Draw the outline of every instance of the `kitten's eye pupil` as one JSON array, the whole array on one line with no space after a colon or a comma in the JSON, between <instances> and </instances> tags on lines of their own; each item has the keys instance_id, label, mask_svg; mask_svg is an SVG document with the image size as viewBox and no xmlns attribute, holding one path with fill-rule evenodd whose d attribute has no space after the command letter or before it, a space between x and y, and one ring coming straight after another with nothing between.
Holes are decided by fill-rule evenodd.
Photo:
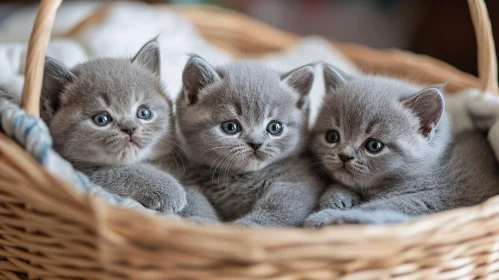
<instances>
[{"instance_id":1,"label":"kitten's eye pupil","mask_svg":"<svg viewBox=\"0 0 499 280\"><path fill-rule=\"evenodd\" d=\"M233 121L228 121L221 124L221 127L224 132L228 134L235 134L241 130L241 128L239 124Z\"/></svg>"},{"instance_id":2,"label":"kitten's eye pupil","mask_svg":"<svg viewBox=\"0 0 499 280\"><path fill-rule=\"evenodd\" d=\"M278 135L282 133L283 127L281 123L276 121L272 121L268 124L267 128L267 132L268 132L273 135Z\"/></svg>"},{"instance_id":3,"label":"kitten's eye pupil","mask_svg":"<svg viewBox=\"0 0 499 280\"><path fill-rule=\"evenodd\" d=\"M329 130L326 134L326 141L329 143L335 143L339 142L340 136L338 131L336 130Z\"/></svg>"},{"instance_id":4,"label":"kitten's eye pupil","mask_svg":"<svg viewBox=\"0 0 499 280\"><path fill-rule=\"evenodd\" d=\"M147 120L151 118L152 116L152 114L151 110L145 107L142 107L138 109L137 113L137 117L140 119Z\"/></svg>"},{"instance_id":5,"label":"kitten's eye pupil","mask_svg":"<svg viewBox=\"0 0 499 280\"><path fill-rule=\"evenodd\" d=\"M111 122L112 120L112 118L106 113L102 113L95 115L93 118L94 123L99 126L105 126Z\"/></svg>"},{"instance_id":6,"label":"kitten's eye pupil","mask_svg":"<svg viewBox=\"0 0 499 280\"><path fill-rule=\"evenodd\" d=\"M384 144L377 140L370 140L366 142L365 146L368 151L372 153L377 153L381 151L383 149L384 145Z\"/></svg>"}]
</instances>

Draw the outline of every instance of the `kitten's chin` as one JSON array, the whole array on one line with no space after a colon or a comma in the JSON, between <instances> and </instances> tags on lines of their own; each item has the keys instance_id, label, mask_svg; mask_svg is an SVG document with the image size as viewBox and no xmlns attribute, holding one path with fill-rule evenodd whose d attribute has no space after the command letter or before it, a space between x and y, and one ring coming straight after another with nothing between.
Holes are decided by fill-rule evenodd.
<instances>
[{"instance_id":1,"label":"kitten's chin","mask_svg":"<svg viewBox=\"0 0 499 280\"><path fill-rule=\"evenodd\" d=\"M132 143L127 145L126 145L115 155L116 163L121 164L129 164L138 162L148 158L148 154L149 155L151 151L151 147L140 148L137 144Z\"/></svg>"},{"instance_id":2,"label":"kitten's chin","mask_svg":"<svg viewBox=\"0 0 499 280\"><path fill-rule=\"evenodd\" d=\"M271 162L267 160L262 160L254 158L247 158L249 159L245 162L241 162L240 164L234 164L232 168L236 173L243 173L256 172L261 170L268 166Z\"/></svg>"},{"instance_id":3,"label":"kitten's chin","mask_svg":"<svg viewBox=\"0 0 499 280\"><path fill-rule=\"evenodd\" d=\"M331 171L331 175L335 180L348 187L354 188L359 187L360 187L365 184L363 184L364 178L362 178L358 175L351 172L353 171L347 169L343 167L342 167Z\"/></svg>"},{"instance_id":4,"label":"kitten's chin","mask_svg":"<svg viewBox=\"0 0 499 280\"><path fill-rule=\"evenodd\" d=\"M251 162L244 167L243 171L246 172L253 172L258 171L268 166L268 163L260 161L252 160Z\"/></svg>"},{"instance_id":5,"label":"kitten's chin","mask_svg":"<svg viewBox=\"0 0 499 280\"><path fill-rule=\"evenodd\" d=\"M344 169L338 169L334 171L331 174L334 179L344 185L350 187L355 187L356 183L352 174Z\"/></svg>"}]
</instances>

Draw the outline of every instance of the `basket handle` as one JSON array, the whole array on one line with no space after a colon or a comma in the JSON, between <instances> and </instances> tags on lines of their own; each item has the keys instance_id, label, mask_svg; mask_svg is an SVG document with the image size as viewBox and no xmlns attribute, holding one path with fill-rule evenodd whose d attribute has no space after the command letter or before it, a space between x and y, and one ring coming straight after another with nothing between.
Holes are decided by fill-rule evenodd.
<instances>
[{"instance_id":1,"label":"basket handle","mask_svg":"<svg viewBox=\"0 0 499 280\"><path fill-rule=\"evenodd\" d=\"M33 27L28 46L25 70L25 78L22 96L22 107L27 113L27 114L39 117L40 105L40 98L43 82L44 65L47 48L50 40L52 28L55 20L57 10L61 4L63 0L41 0L37 15Z\"/></svg>"},{"instance_id":2,"label":"basket handle","mask_svg":"<svg viewBox=\"0 0 499 280\"><path fill-rule=\"evenodd\" d=\"M468 3L477 41L478 63L478 73L482 92L489 92L494 94L498 94L497 65L497 60L493 35L492 32L490 20L486 6L483 0L468 0Z\"/></svg>"}]
</instances>

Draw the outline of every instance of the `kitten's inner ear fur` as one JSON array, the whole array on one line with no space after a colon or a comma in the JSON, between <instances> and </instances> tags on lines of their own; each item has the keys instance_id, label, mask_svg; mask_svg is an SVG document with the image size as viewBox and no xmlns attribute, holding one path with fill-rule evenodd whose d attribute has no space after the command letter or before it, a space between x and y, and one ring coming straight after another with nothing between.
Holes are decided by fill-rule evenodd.
<instances>
[{"instance_id":1,"label":"kitten's inner ear fur","mask_svg":"<svg viewBox=\"0 0 499 280\"><path fill-rule=\"evenodd\" d=\"M60 98L65 86L73 81L74 81L75 77L71 70L56 60L50 57L46 57L43 82L42 93L41 113L43 118L47 123L59 108L60 104Z\"/></svg>"},{"instance_id":2,"label":"kitten's inner ear fur","mask_svg":"<svg viewBox=\"0 0 499 280\"><path fill-rule=\"evenodd\" d=\"M329 64L325 63L324 65L323 63L323 72L326 89L326 94L333 92L338 87L344 84L349 80L352 78L352 77L335 67Z\"/></svg>"},{"instance_id":3,"label":"kitten's inner ear fur","mask_svg":"<svg viewBox=\"0 0 499 280\"><path fill-rule=\"evenodd\" d=\"M312 64L308 64L310 65L305 65L285 73L281 75L281 80L285 82L289 86L296 90L300 95L299 102L298 100L297 107L302 109L306 103L306 98L310 91L312 87L314 79L315 73L315 69Z\"/></svg>"},{"instance_id":4,"label":"kitten's inner ear fur","mask_svg":"<svg viewBox=\"0 0 499 280\"><path fill-rule=\"evenodd\" d=\"M136 63L144 66L148 69L153 73L158 76L160 75L160 69L161 65L160 60L160 47L156 36L155 38L146 43L131 60L132 63Z\"/></svg>"},{"instance_id":5,"label":"kitten's inner ear fur","mask_svg":"<svg viewBox=\"0 0 499 280\"><path fill-rule=\"evenodd\" d=\"M199 56L195 54L188 54L190 57L186 64L184 68L182 77L183 87L183 92L188 105L195 104L199 99L199 94L202 89L211 84L212 84L221 79L219 73L209 63Z\"/></svg>"},{"instance_id":6,"label":"kitten's inner ear fur","mask_svg":"<svg viewBox=\"0 0 499 280\"><path fill-rule=\"evenodd\" d=\"M403 105L413 111L414 114L419 118L420 124L420 132L426 137L430 136L434 129L437 127L442 115L444 111L444 101L442 91L442 86L432 86L422 90L414 95L402 101Z\"/></svg>"}]
</instances>

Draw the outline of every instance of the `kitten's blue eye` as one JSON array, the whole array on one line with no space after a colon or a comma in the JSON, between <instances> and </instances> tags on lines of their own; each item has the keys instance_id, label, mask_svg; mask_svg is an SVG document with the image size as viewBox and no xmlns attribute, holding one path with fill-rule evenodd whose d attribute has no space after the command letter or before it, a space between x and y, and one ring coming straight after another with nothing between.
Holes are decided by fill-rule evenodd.
<instances>
[{"instance_id":1,"label":"kitten's blue eye","mask_svg":"<svg viewBox=\"0 0 499 280\"><path fill-rule=\"evenodd\" d=\"M329 143L335 143L339 142L340 138L339 132L336 130L328 130L326 134L326 141Z\"/></svg>"},{"instance_id":2,"label":"kitten's blue eye","mask_svg":"<svg viewBox=\"0 0 499 280\"><path fill-rule=\"evenodd\" d=\"M111 122L112 120L112 118L106 113L99 113L92 118L95 124L99 126L105 126Z\"/></svg>"},{"instance_id":3,"label":"kitten's blue eye","mask_svg":"<svg viewBox=\"0 0 499 280\"><path fill-rule=\"evenodd\" d=\"M281 123L276 121L271 121L268 125L266 131L271 134L276 136L281 134L283 129L283 127Z\"/></svg>"},{"instance_id":4,"label":"kitten's blue eye","mask_svg":"<svg viewBox=\"0 0 499 280\"><path fill-rule=\"evenodd\" d=\"M384 144L377 140L373 139L370 140L369 140L365 143L365 147L369 152L373 153L377 153L381 151L384 147Z\"/></svg>"},{"instance_id":5,"label":"kitten's blue eye","mask_svg":"<svg viewBox=\"0 0 499 280\"><path fill-rule=\"evenodd\" d=\"M152 116L152 114L151 110L146 107L142 107L138 109L137 114L137 118L145 120L149 120Z\"/></svg>"},{"instance_id":6,"label":"kitten's blue eye","mask_svg":"<svg viewBox=\"0 0 499 280\"><path fill-rule=\"evenodd\" d=\"M226 121L228 122L223 122L221 125L222 130L226 133L229 134L235 134L241 130L241 128L239 124L233 121Z\"/></svg>"}]
</instances>

